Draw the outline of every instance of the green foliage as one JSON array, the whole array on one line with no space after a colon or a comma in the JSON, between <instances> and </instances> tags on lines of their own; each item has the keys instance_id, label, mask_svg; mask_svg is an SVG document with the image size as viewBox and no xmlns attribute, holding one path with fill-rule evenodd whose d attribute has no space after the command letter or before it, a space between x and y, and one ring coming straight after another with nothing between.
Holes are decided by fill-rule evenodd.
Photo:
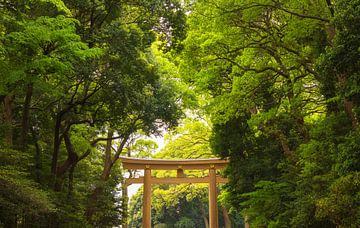
<instances>
[{"instance_id":1,"label":"green foliage","mask_svg":"<svg viewBox=\"0 0 360 228\"><path fill-rule=\"evenodd\" d=\"M40 185L31 179L31 177L27 174L30 164L26 163L29 158L29 154L7 148L1 147L0 152L0 212L0 224L4 226L12 225L10 221L16 221L16 217L20 215L44 222L48 215L56 211L53 201L50 199L49 194L45 189L42 189Z\"/></svg>"},{"instance_id":2,"label":"green foliage","mask_svg":"<svg viewBox=\"0 0 360 228\"><path fill-rule=\"evenodd\" d=\"M179 221L175 223L174 227L177 228L194 228L196 227L194 222L189 218L185 217L182 217Z\"/></svg>"},{"instance_id":3,"label":"green foliage","mask_svg":"<svg viewBox=\"0 0 360 228\"><path fill-rule=\"evenodd\" d=\"M359 14L359 1L354 1L337 1L334 19L334 26L336 29L332 46L327 48L326 52L321 57L318 64L319 72L319 80L322 84L322 88L323 92L329 100L329 109L333 111L336 105L331 99L338 98L336 99L343 98L348 99L359 105L359 67L360 53L358 49L360 45L359 41L360 33L358 26L354 26L360 21Z\"/></svg>"},{"instance_id":4,"label":"green foliage","mask_svg":"<svg viewBox=\"0 0 360 228\"><path fill-rule=\"evenodd\" d=\"M117 162L120 154L133 152L139 157L149 157L156 148L154 143L145 140L131 141L139 134L159 134L165 128L175 127L184 115L182 108L197 108L187 112L192 117L205 116L205 120L186 119L175 131L167 136L167 146L155 158L206 158L214 156L228 157L231 163L225 172L231 181L224 188L220 200L235 216L239 210L254 227L359 227L360 117L360 0L325 0L234 0L162 1L39 0L19 1L8 0L0 3L0 226L69 227L89 226L108 227L121 225L126 215L126 197L120 199L122 171ZM160 185L154 188L154 226L197 227L202 225L207 216L206 187L185 185L173 186ZM133 200L131 226L141 227L141 198L139 193ZM158 171L156 176L172 176L176 173ZM206 173L188 171L187 175L198 176ZM114 139L104 139L111 131Z\"/></svg>"},{"instance_id":5,"label":"green foliage","mask_svg":"<svg viewBox=\"0 0 360 228\"><path fill-rule=\"evenodd\" d=\"M317 201L317 206L318 210L316 216L320 218L329 218L334 224L338 224L344 227L356 227L359 222L360 205L359 204L360 196L359 192L360 186L360 179L359 172L355 172L349 174L345 176L341 176L331 184L329 193L324 197ZM346 208L349 210L344 210Z\"/></svg>"},{"instance_id":6,"label":"green foliage","mask_svg":"<svg viewBox=\"0 0 360 228\"><path fill-rule=\"evenodd\" d=\"M230 164L226 172L231 181L225 188L228 193L223 193L221 200L248 217L251 226L261 227L359 227L358 215L356 174L359 170L358 150L359 102L358 96L359 62L359 1L252 1L240 0L232 1L196 1L192 6L188 19L188 32L180 58L179 67L182 78L201 96L206 98L202 107L213 124L211 144L214 153L230 159Z\"/></svg>"},{"instance_id":7,"label":"green foliage","mask_svg":"<svg viewBox=\"0 0 360 228\"><path fill-rule=\"evenodd\" d=\"M286 183L277 183L269 181L259 181L255 186L255 191L248 193L242 195L250 199L241 204L249 209L244 209L244 214L254 218L254 220L250 223L257 227L286 227L289 223L288 219L289 219L288 213L284 209L287 208L290 200L288 194L293 189Z\"/></svg>"},{"instance_id":8,"label":"green foliage","mask_svg":"<svg viewBox=\"0 0 360 228\"><path fill-rule=\"evenodd\" d=\"M6 148L15 153L2 154L4 167L1 167L1 212L1 221L5 227L21 226L48 227L64 226L69 227L91 226L102 227L120 226L126 216L126 201L121 196L122 172L117 163L121 150L126 147L132 137L140 132L147 134L157 134L162 129L175 126L182 115L180 99L182 93L175 81L169 82L170 78L175 77L170 71L172 66L167 70L159 69L165 65L171 65L165 61L157 62L166 54L151 45L162 33L168 36L166 51L171 51L183 37L183 30L185 15L179 1L77 1L47 0L13 1L1 2L0 30L0 145L8 144ZM26 164L26 168L18 172L15 165L9 166L15 159L22 158L22 164ZM142 156L146 156L146 150L153 150L155 145L143 143L143 148L134 148L141 151ZM110 131L114 132L114 139L108 151L105 136ZM16 194L7 196L10 190L15 188ZM27 157L22 157L22 150Z\"/></svg>"}]
</instances>

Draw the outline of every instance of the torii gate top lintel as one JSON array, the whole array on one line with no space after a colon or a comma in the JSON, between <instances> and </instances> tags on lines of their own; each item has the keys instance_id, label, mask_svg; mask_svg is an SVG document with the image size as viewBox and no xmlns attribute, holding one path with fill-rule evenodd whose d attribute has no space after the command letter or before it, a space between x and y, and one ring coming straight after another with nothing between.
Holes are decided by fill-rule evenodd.
<instances>
[{"instance_id":1,"label":"torii gate top lintel","mask_svg":"<svg viewBox=\"0 0 360 228\"><path fill-rule=\"evenodd\" d=\"M133 158L122 156L120 158L125 169L145 169L149 168L153 170L171 170L182 169L186 170L188 169L195 170L210 169L208 168L220 169L224 168L229 162L228 160L218 158L196 159L183 159L171 160L159 159L137 158Z\"/></svg>"}]
</instances>

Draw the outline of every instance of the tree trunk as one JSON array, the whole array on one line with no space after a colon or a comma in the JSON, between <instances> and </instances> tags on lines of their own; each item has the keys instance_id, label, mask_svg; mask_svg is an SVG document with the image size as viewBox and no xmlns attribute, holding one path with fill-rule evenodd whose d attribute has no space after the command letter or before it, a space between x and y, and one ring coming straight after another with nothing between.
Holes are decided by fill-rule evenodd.
<instances>
[{"instance_id":1,"label":"tree trunk","mask_svg":"<svg viewBox=\"0 0 360 228\"><path fill-rule=\"evenodd\" d=\"M41 171L42 167L41 154L41 150L39 145L38 142L35 142L35 173L36 181L39 183L41 183Z\"/></svg>"},{"instance_id":2,"label":"tree trunk","mask_svg":"<svg viewBox=\"0 0 360 228\"><path fill-rule=\"evenodd\" d=\"M278 139L280 143L283 150L285 156L291 156L292 154L292 152L289 146L285 135L280 131L279 131L275 133L276 138Z\"/></svg>"},{"instance_id":3,"label":"tree trunk","mask_svg":"<svg viewBox=\"0 0 360 228\"><path fill-rule=\"evenodd\" d=\"M353 109L354 105L353 101L351 101L345 98L344 101L344 108L345 112L351 121L352 125L352 127L354 130L357 126L357 120L354 113L353 114Z\"/></svg>"},{"instance_id":4,"label":"tree trunk","mask_svg":"<svg viewBox=\"0 0 360 228\"><path fill-rule=\"evenodd\" d=\"M33 92L33 84L28 84L26 90L26 95L23 107L23 109L22 124L20 138L20 145L21 149L25 149L27 146L27 140L28 136L27 136L29 128L30 120L30 114L31 100Z\"/></svg>"},{"instance_id":5,"label":"tree trunk","mask_svg":"<svg viewBox=\"0 0 360 228\"><path fill-rule=\"evenodd\" d=\"M60 136L60 131L62 118L62 114L60 113L58 113L56 117L54 131L54 141L52 159L51 168L51 172L55 177L56 173L57 165L59 152L60 148L61 141Z\"/></svg>"},{"instance_id":6,"label":"tree trunk","mask_svg":"<svg viewBox=\"0 0 360 228\"><path fill-rule=\"evenodd\" d=\"M123 220L122 228L128 228L128 200L129 202L127 187L128 187L125 183L125 179L122 184L122 206L123 210L122 217L123 215L122 222Z\"/></svg>"},{"instance_id":7,"label":"tree trunk","mask_svg":"<svg viewBox=\"0 0 360 228\"><path fill-rule=\"evenodd\" d=\"M67 158L61 165L57 167L56 172L56 179L54 187L55 192L56 191L61 191L65 173L72 167L74 167L78 161L79 157L75 151L75 150L71 142L68 132L65 132L64 134L64 138L66 149L68 154Z\"/></svg>"},{"instance_id":8,"label":"tree trunk","mask_svg":"<svg viewBox=\"0 0 360 228\"><path fill-rule=\"evenodd\" d=\"M245 228L250 228L250 224L249 223L248 218L246 215L244 219Z\"/></svg>"},{"instance_id":9,"label":"tree trunk","mask_svg":"<svg viewBox=\"0 0 360 228\"><path fill-rule=\"evenodd\" d=\"M200 205L201 214L201 218L202 217L204 222L205 228L209 228L209 222L204 209L202 205Z\"/></svg>"},{"instance_id":10,"label":"tree trunk","mask_svg":"<svg viewBox=\"0 0 360 228\"><path fill-rule=\"evenodd\" d=\"M93 192L90 196L89 198L89 202L87 206L84 214L87 220L91 225L93 217L93 216L96 212L96 204L99 197L102 194L103 190L103 186L99 185L97 186L96 186Z\"/></svg>"},{"instance_id":11,"label":"tree trunk","mask_svg":"<svg viewBox=\"0 0 360 228\"><path fill-rule=\"evenodd\" d=\"M31 128L31 135L32 133L33 142L35 146L35 153L34 157L35 163L35 180L39 183L41 183L41 171L42 167L41 154L41 149L38 142L38 138L37 134L34 129Z\"/></svg>"},{"instance_id":12,"label":"tree trunk","mask_svg":"<svg viewBox=\"0 0 360 228\"><path fill-rule=\"evenodd\" d=\"M231 220L228 213L227 209L224 207L222 207L223 216L224 220L224 224L225 228L231 228L232 226Z\"/></svg>"},{"instance_id":13,"label":"tree trunk","mask_svg":"<svg viewBox=\"0 0 360 228\"><path fill-rule=\"evenodd\" d=\"M124 136L116 152L112 158L111 154L113 137L114 132L110 129L108 132L106 148L105 149L104 164L104 168L101 176L100 179L102 183L100 185L96 186L94 190L89 199L89 203L85 211L85 215L87 219L88 222L91 222L93 216L96 211L96 207L95 206L99 197L102 193L103 191L103 187L110 176L111 170L113 166L118 159L129 137L129 134L124 135Z\"/></svg>"},{"instance_id":14,"label":"tree trunk","mask_svg":"<svg viewBox=\"0 0 360 228\"><path fill-rule=\"evenodd\" d=\"M5 135L5 143L9 145L13 145L13 117L12 108L13 104L14 96L12 96L7 95L4 99L4 117L3 115L5 126L6 124Z\"/></svg>"},{"instance_id":15,"label":"tree trunk","mask_svg":"<svg viewBox=\"0 0 360 228\"><path fill-rule=\"evenodd\" d=\"M105 150L104 163L104 167L103 172L100 180L107 181L110 175L110 173L112 165L112 158L111 154L112 144L112 139L114 132L111 130L109 130L107 136L107 142Z\"/></svg>"},{"instance_id":16,"label":"tree trunk","mask_svg":"<svg viewBox=\"0 0 360 228\"><path fill-rule=\"evenodd\" d=\"M332 0L326 0L326 2L332 16L334 16L335 13L332 2L330 1Z\"/></svg>"},{"instance_id":17,"label":"tree trunk","mask_svg":"<svg viewBox=\"0 0 360 228\"><path fill-rule=\"evenodd\" d=\"M77 163L76 163L72 165L69 171L69 174L68 179L69 177L68 184L68 193L67 198L70 200L72 197L73 193L73 189L74 173L75 167Z\"/></svg>"},{"instance_id":18,"label":"tree trunk","mask_svg":"<svg viewBox=\"0 0 360 228\"><path fill-rule=\"evenodd\" d=\"M101 182L101 184L96 186L94 190L89 199L89 203L85 211L85 218L86 216L88 222L91 223L93 216L96 212L96 204L100 195L103 193L103 187L105 183L109 178L112 165L111 153L112 145L112 139L114 131L110 130L109 129L107 137L107 141L105 150L104 163L104 168L102 174L100 178Z\"/></svg>"}]
</instances>

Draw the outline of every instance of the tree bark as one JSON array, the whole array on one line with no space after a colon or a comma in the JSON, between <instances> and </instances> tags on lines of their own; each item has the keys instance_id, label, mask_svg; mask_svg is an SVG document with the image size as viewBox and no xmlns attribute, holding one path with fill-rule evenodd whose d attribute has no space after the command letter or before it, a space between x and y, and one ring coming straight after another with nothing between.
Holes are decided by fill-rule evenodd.
<instances>
[{"instance_id":1,"label":"tree bark","mask_svg":"<svg viewBox=\"0 0 360 228\"><path fill-rule=\"evenodd\" d=\"M125 134L116 152L112 158L111 154L113 137L113 131L109 130L108 133L107 139L107 143L105 148L104 167L102 174L100 178L101 182L102 182L100 185L96 186L94 190L89 199L89 203L85 211L85 218L86 216L88 222L91 222L93 216L96 211L96 207L95 206L97 201L99 197L102 193L103 191L103 187L110 176L111 170L116 161L118 160L119 156L125 145L128 140L130 134Z\"/></svg>"},{"instance_id":2,"label":"tree bark","mask_svg":"<svg viewBox=\"0 0 360 228\"><path fill-rule=\"evenodd\" d=\"M54 133L53 151L52 158L51 168L51 172L54 176L56 175L58 158L61 142L60 133L61 123L63 114L61 112L57 114L55 122Z\"/></svg>"},{"instance_id":3,"label":"tree bark","mask_svg":"<svg viewBox=\"0 0 360 228\"><path fill-rule=\"evenodd\" d=\"M250 228L250 224L249 221L248 216L245 216L244 219L245 228Z\"/></svg>"},{"instance_id":4,"label":"tree bark","mask_svg":"<svg viewBox=\"0 0 360 228\"><path fill-rule=\"evenodd\" d=\"M279 131L275 133L275 136L279 141L283 150L284 155L287 156L291 156L292 154L292 152L288 144L286 136L280 131Z\"/></svg>"},{"instance_id":5,"label":"tree bark","mask_svg":"<svg viewBox=\"0 0 360 228\"><path fill-rule=\"evenodd\" d=\"M112 140L114 132L115 131L109 130L107 136L108 139L107 140L105 151L104 162L104 167L103 172L101 178L104 181L108 180L110 173L112 165L111 151L112 147Z\"/></svg>"},{"instance_id":6,"label":"tree bark","mask_svg":"<svg viewBox=\"0 0 360 228\"><path fill-rule=\"evenodd\" d=\"M73 164L70 168L69 173L68 179L69 177L68 184L68 193L67 198L70 200L72 198L73 194L73 187L74 177L74 173L75 167L77 163Z\"/></svg>"},{"instance_id":7,"label":"tree bark","mask_svg":"<svg viewBox=\"0 0 360 228\"><path fill-rule=\"evenodd\" d=\"M229 214L228 215L228 210L224 207L222 207L223 216L224 220L224 224L225 228L231 228L232 226L231 220Z\"/></svg>"},{"instance_id":8,"label":"tree bark","mask_svg":"<svg viewBox=\"0 0 360 228\"><path fill-rule=\"evenodd\" d=\"M110 130L109 129L107 136L107 141L105 149L104 164L104 168L101 176L100 179L104 184L97 185L94 190L89 199L89 203L85 211L85 216L90 223L92 222L93 216L96 212L96 204L99 197L103 192L103 186L105 183L109 178L112 165L111 166L112 161L111 156L112 143L113 139L112 139L114 131Z\"/></svg>"},{"instance_id":9,"label":"tree bark","mask_svg":"<svg viewBox=\"0 0 360 228\"><path fill-rule=\"evenodd\" d=\"M334 16L335 13L331 0L326 0L326 2L332 16Z\"/></svg>"},{"instance_id":10,"label":"tree bark","mask_svg":"<svg viewBox=\"0 0 360 228\"><path fill-rule=\"evenodd\" d=\"M67 152L68 155L66 160L59 166L57 167L56 172L56 179L54 187L55 192L56 191L61 191L62 189L62 185L64 178L65 173L72 167L74 167L78 161L79 157L75 151L75 150L71 142L70 137L68 132L64 132L64 139Z\"/></svg>"},{"instance_id":11,"label":"tree bark","mask_svg":"<svg viewBox=\"0 0 360 228\"><path fill-rule=\"evenodd\" d=\"M350 100L345 98L344 101L344 108L345 112L351 121L352 125L353 130L354 129L356 128L358 124L357 125L357 120L353 111L354 106L354 102Z\"/></svg>"},{"instance_id":12,"label":"tree bark","mask_svg":"<svg viewBox=\"0 0 360 228\"><path fill-rule=\"evenodd\" d=\"M204 222L205 228L209 228L209 222L204 209L202 205L200 205L201 214L201 218L202 217Z\"/></svg>"},{"instance_id":13,"label":"tree bark","mask_svg":"<svg viewBox=\"0 0 360 228\"><path fill-rule=\"evenodd\" d=\"M13 104L14 96L7 95L4 99L4 115L3 115L5 126L6 124L5 135L5 143L12 146L13 144L13 117L12 108Z\"/></svg>"},{"instance_id":14,"label":"tree bark","mask_svg":"<svg viewBox=\"0 0 360 228\"><path fill-rule=\"evenodd\" d=\"M28 84L26 90L26 95L23 107L22 124L21 132L20 137L20 145L21 149L25 149L27 147L27 143L28 133L30 122L30 114L31 100L33 92L33 84Z\"/></svg>"}]
</instances>

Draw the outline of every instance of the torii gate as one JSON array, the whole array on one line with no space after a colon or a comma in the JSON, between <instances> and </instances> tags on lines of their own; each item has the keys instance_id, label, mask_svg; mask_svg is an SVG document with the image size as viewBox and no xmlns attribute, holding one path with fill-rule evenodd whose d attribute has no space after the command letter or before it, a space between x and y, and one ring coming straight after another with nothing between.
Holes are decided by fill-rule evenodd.
<instances>
[{"instance_id":1,"label":"torii gate","mask_svg":"<svg viewBox=\"0 0 360 228\"><path fill-rule=\"evenodd\" d=\"M216 170L224 168L230 161L217 158L203 159L166 160L158 159L144 159L125 157L120 157L124 169L137 170L144 170L144 177L134 178L128 178L125 183L128 185L136 183L144 183L143 208L143 221L142 228L151 228L151 184L169 184L192 183L209 183L209 222L210 228L218 228L217 196L217 192L216 187L217 183L227 183L228 179L216 175ZM151 170L177 170L177 177L157 178L151 176ZM195 177L189 178L184 175L184 170L205 170L209 169L209 176L203 177Z\"/></svg>"}]
</instances>

